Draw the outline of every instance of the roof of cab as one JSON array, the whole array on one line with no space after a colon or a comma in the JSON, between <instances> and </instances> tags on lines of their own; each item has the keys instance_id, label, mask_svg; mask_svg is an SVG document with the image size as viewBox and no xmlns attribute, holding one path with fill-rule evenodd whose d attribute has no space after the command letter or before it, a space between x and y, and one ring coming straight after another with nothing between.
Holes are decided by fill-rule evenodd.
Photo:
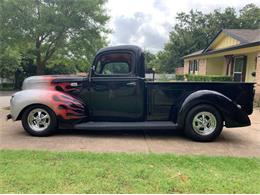
<instances>
[{"instance_id":1,"label":"roof of cab","mask_svg":"<svg viewBox=\"0 0 260 195\"><path fill-rule=\"evenodd\" d=\"M103 52L117 50L128 50L132 51L136 53L142 52L142 51L141 47L134 45L121 45L117 46L114 46L102 48L99 50L98 50L97 54L99 54Z\"/></svg>"}]
</instances>

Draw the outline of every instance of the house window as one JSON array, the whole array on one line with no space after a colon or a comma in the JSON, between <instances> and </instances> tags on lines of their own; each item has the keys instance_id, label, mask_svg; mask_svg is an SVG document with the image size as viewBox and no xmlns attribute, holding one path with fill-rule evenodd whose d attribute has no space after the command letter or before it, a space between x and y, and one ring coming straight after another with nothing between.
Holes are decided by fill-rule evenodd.
<instances>
[{"instance_id":1,"label":"house window","mask_svg":"<svg viewBox=\"0 0 260 195\"><path fill-rule=\"evenodd\" d=\"M240 82L244 82L245 81L246 71L246 65L247 57L245 56L238 56L234 58L234 62L233 73L234 81Z\"/></svg>"},{"instance_id":2,"label":"house window","mask_svg":"<svg viewBox=\"0 0 260 195\"><path fill-rule=\"evenodd\" d=\"M199 67L198 60L190 60L189 63L189 72L190 74L194 74L198 72Z\"/></svg>"}]
</instances>

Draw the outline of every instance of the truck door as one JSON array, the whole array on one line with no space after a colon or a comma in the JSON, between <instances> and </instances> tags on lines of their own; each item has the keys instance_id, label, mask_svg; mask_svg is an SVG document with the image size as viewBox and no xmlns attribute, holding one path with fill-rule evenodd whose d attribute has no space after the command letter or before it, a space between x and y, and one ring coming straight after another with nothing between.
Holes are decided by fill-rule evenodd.
<instances>
[{"instance_id":1,"label":"truck door","mask_svg":"<svg viewBox=\"0 0 260 195\"><path fill-rule=\"evenodd\" d=\"M91 98L90 102L90 115L92 120L97 121L139 121L143 120L144 112L144 82L143 78L137 77L135 73L136 67L135 56L133 52L127 51L121 51L116 51L106 52L99 54L95 59L91 77L90 86L90 94Z\"/></svg>"}]
</instances>

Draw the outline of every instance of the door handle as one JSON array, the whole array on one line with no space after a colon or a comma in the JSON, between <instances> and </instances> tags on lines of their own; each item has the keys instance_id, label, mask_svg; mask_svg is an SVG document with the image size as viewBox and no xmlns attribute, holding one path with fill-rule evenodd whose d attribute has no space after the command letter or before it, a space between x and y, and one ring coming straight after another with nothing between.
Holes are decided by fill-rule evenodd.
<instances>
[{"instance_id":1,"label":"door handle","mask_svg":"<svg viewBox=\"0 0 260 195\"><path fill-rule=\"evenodd\" d=\"M128 86L136 86L136 82L131 82L129 83L125 84Z\"/></svg>"}]
</instances>

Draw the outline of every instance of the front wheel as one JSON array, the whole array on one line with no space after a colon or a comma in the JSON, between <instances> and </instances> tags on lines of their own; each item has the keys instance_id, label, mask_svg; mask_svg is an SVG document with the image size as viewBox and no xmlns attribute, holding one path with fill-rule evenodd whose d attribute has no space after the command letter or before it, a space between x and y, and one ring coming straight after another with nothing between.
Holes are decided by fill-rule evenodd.
<instances>
[{"instance_id":1,"label":"front wheel","mask_svg":"<svg viewBox=\"0 0 260 195\"><path fill-rule=\"evenodd\" d=\"M36 136L47 136L52 134L56 129L57 125L57 121L55 113L49 108L45 106L41 105L37 105L29 107L23 112L22 119L22 124L26 132L27 132L31 135Z\"/></svg>"},{"instance_id":2,"label":"front wheel","mask_svg":"<svg viewBox=\"0 0 260 195\"><path fill-rule=\"evenodd\" d=\"M198 141L212 141L217 138L220 134L223 128L223 120L218 110L213 107L209 105L199 105L190 110L186 118L185 127L185 134L192 139Z\"/></svg>"}]
</instances>

